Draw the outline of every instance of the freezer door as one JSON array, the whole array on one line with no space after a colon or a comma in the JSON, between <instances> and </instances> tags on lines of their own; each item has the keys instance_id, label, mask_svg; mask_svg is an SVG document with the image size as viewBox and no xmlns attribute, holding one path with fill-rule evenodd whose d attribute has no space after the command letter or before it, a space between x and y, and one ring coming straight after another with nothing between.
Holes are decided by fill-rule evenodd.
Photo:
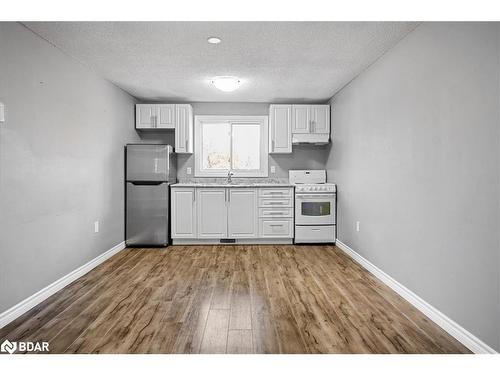
<instances>
[{"instance_id":1,"label":"freezer door","mask_svg":"<svg viewBox=\"0 0 500 375\"><path fill-rule=\"evenodd\" d=\"M150 185L138 184L127 182L126 187L126 242L127 246L168 246L168 229L169 225L168 220L169 185L165 183L154 184Z\"/></svg>"},{"instance_id":2,"label":"freezer door","mask_svg":"<svg viewBox=\"0 0 500 375\"><path fill-rule=\"evenodd\" d=\"M126 181L168 181L169 179L170 158L172 151L172 147L169 145L146 145L135 144L126 146Z\"/></svg>"}]
</instances>

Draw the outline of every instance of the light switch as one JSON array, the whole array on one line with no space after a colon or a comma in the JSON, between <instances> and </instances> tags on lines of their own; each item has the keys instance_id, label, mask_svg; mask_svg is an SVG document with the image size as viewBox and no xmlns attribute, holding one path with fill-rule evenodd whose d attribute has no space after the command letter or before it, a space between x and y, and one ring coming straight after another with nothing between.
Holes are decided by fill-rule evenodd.
<instances>
[{"instance_id":1,"label":"light switch","mask_svg":"<svg viewBox=\"0 0 500 375\"><path fill-rule=\"evenodd\" d=\"M273 164L270 168L270 172L274 174L275 172L276 174L276 168Z\"/></svg>"},{"instance_id":2,"label":"light switch","mask_svg":"<svg viewBox=\"0 0 500 375\"><path fill-rule=\"evenodd\" d=\"M0 103L0 122L5 122L5 105L2 103Z\"/></svg>"},{"instance_id":3,"label":"light switch","mask_svg":"<svg viewBox=\"0 0 500 375\"><path fill-rule=\"evenodd\" d=\"M192 168L191 167L187 167L186 169L186 173L187 175L191 175L192 171Z\"/></svg>"}]
</instances>

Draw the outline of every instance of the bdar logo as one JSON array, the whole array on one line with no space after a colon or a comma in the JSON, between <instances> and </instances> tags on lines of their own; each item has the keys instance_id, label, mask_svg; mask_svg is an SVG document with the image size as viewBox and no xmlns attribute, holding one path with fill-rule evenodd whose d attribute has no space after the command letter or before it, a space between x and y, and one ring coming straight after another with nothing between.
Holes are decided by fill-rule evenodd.
<instances>
[{"instance_id":1,"label":"bdar logo","mask_svg":"<svg viewBox=\"0 0 500 375\"><path fill-rule=\"evenodd\" d=\"M16 351L17 347L17 343L15 342L10 342L9 340L5 340L1 345L0 348L1 352L7 352L10 354L12 354Z\"/></svg>"},{"instance_id":2,"label":"bdar logo","mask_svg":"<svg viewBox=\"0 0 500 375\"><path fill-rule=\"evenodd\" d=\"M44 341L40 342L21 341L17 342L12 342L6 339L0 346L0 352L7 352L11 354L17 351L20 353L39 352L49 352L49 343Z\"/></svg>"}]
</instances>

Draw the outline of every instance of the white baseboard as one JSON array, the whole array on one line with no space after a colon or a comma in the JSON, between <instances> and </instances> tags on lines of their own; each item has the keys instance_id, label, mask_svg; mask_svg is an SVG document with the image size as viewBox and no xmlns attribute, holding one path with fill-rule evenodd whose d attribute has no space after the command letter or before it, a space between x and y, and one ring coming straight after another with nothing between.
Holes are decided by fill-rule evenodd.
<instances>
[{"instance_id":1,"label":"white baseboard","mask_svg":"<svg viewBox=\"0 0 500 375\"><path fill-rule=\"evenodd\" d=\"M474 353L481 354L493 354L497 353L496 351L464 328L418 296L413 292L384 272L376 266L360 255L351 248L337 239L336 243L337 247L343 251L385 284L414 306L434 322L469 349Z\"/></svg>"},{"instance_id":2,"label":"white baseboard","mask_svg":"<svg viewBox=\"0 0 500 375\"><path fill-rule=\"evenodd\" d=\"M76 269L39 291L4 312L0 313L0 329L31 309L72 282L90 271L111 257L125 248L125 242L121 242L112 248L103 253L82 266Z\"/></svg>"}]
</instances>

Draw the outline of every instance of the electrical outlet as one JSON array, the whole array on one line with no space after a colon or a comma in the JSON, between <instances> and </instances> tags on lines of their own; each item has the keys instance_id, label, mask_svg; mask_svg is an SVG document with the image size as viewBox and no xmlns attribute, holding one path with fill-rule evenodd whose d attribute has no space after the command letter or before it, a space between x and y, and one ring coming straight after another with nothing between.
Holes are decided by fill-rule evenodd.
<instances>
[{"instance_id":1,"label":"electrical outlet","mask_svg":"<svg viewBox=\"0 0 500 375\"><path fill-rule=\"evenodd\" d=\"M276 174L276 168L273 164L270 168L270 172L274 174L275 172Z\"/></svg>"},{"instance_id":2,"label":"electrical outlet","mask_svg":"<svg viewBox=\"0 0 500 375\"><path fill-rule=\"evenodd\" d=\"M94 232L97 233L99 232L99 221L95 221L94 224Z\"/></svg>"},{"instance_id":3,"label":"electrical outlet","mask_svg":"<svg viewBox=\"0 0 500 375\"><path fill-rule=\"evenodd\" d=\"M356 231L359 232L360 230L360 222L358 221L356 221Z\"/></svg>"},{"instance_id":4,"label":"electrical outlet","mask_svg":"<svg viewBox=\"0 0 500 375\"><path fill-rule=\"evenodd\" d=\"M0 103L0 122L5 122L5 105L2 103Z\"/></svg>"},{"instance_id":5,"label":"electrical outlet","mask_svg":"<svg viewBox=\"0 0 500 375\"><path fill-rule=\"evenodd\" d=\"M192 168L191 167L187 167L186 169L186 173L187 175L191 175L192 171Z\"/></svg>"}]
</instances>

